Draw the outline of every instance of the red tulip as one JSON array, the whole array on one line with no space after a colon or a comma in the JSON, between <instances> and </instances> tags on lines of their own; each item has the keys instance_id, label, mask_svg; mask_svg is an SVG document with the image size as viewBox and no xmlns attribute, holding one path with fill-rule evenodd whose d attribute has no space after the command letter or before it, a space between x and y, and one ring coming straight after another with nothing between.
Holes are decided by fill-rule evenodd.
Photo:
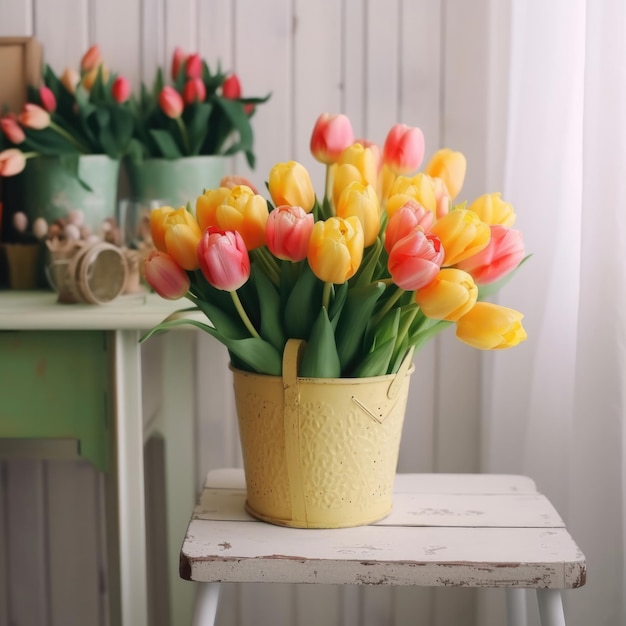
<instances>
[{"instance_id":1,"label":"red tulip","mask_svg":"<svg viewBox=\"0 0 626 626\"><path fill-rule=\"evenodd\" d=\"M179 47L175 47L172 57L171 72L171 77L173 81L176 81L181 68L186 58L186 53Z\"/></svg>"},{"instance_id":2,"label":"red tulip","mask_svg":"<svg viewBox=\"0 0 626 626\"><path fill-rule=\"evenodd\" d=\"M438 275L444 256L444 251L438 238L431 234L427 234L420 229L416 229L400 240L396 242L389 254L388 268L394 283L402 289L409 291L414 291L428 285Z\"/></svg>"},{"instance_id":3,"label":"red tulip","mask_svg":"<svg viewBox=\"0 0 626 626\"><path fill-rule=\"evenodd\" d=\"M185 73L188 79L198 79L202 77L202 72L203 70L201 57L196 53L190 55L186 58L185 67Z\"/></svg>"},{"instance_id":4,"label":"red tulip","mask_svg":"<svg viewBox=\"0 0 626 626\"><path fill-rule=\"evenodd\" d=\"M26 159L23 153L19 149L13 148L0 152L0 176L4 176L9 177L20 173L25 167L26 163Z\"/></svg>"},{"instance_id":5,"label":"red tulip","mask_svg":"<svg viewBox=\"0 0 626 626\"><path fill-rule=\"evenodd\" d=\"M46 110L39 106L31 103L26 103L18 118L21 125L30 128L40 130L46 128L50 125L50 115Z\"/></svg>"},{"instance_id":6,"label":"red tulip","mask_svg":"<svg viewBox=\"0 0 626 626\"><path fill-rule=\"evenodd\" d=\"M171 256L164 252L158 251L152 251L149 255L144 263L144 273L147 281L157 294L166 299L174 300L182 297L188 292L190 285L190 280L187 274L176 262Z\"/></svg>"},{"instance_id":7,"label":"red tulip","mask_svg":"<svg viewBox=\"0 0 626 626\"><path fill-rule=\"evenodd\" d=\"M234 291L247 282L250 274L250 259L243 239L237 231L227 231L214 227L209 227L203 234L198 247L198 256L202 273L208 282L217 289L228 291Z\"/></svg>"},{"instance_id":8,"label":"red tulip","mask_svg":"<svg viewBox=\"0 0 626 626\"><path fill-rule=\"evenodd\" d=\"M313 129L310 142L310 149L313 156L317 161L326 164L331 164L337 162L343 151L354 142L354 136L352 126L348 116L341 114L333 115L326 113L322 113L318 118Z\"/></svg>"},{"instance_id":9,"label":"red tulip","mask_svg":"<svg viewBox=\"0 0 626 626\"><path fill-rule=\"evenodd\" d=\"M240 98L242 93L241 86L238 76L235 74L231 74L226 78L222 84L222 94L224 98L231 99L236 99Z\"/></svg>"},{"instance_id":10,"label":"red tulip","mask_svg":"<svg viewBox=\"0 0 626 626\"><path fill-rule=\"evenodd\" d=\"M434 217L432 213L413 200L408 200L402 207L395 212L389 219L385 233L385 239L384 244L388 254L396 243L417 228L428 231L433 223Z\"/></svg>"},{"instance_id":11,"label":"red tulip","mask_svg":"<svg viewBox=\"0 0 626 626\"><path fill-rule=\"evenodd\" d=\"M199 78L195 78L187 81L184 86L183 91L183 101L188 105L198 102L203 102L206 98L206 87L203 81Z\"/></svg>"},{"instance_id":12,"label":"red tulip","mask_svg":"<svg viewBox=\"0 0 626 626\"><path fill-rule=\"evenodd\" d=\"M457 263L457 267L471 274L477 284L487 284L495 281L503 277L518 266L524 255L524 248L522 232L499 225L490 225L491 237L487 246L473 256Z\"/></svg>"},{"instance_id":13,"label":"red tulip","mask_svg":"<svg viewBox=\"0 0 626 626\"><path fill-rule=\"evenodd\" d=\"M184 106L183 100L180 94L171 86L165 86L161 91L158 98L159 105L162 111L170 118L175 119L181 116Z\"/></svg>"},{"instance_id":14,"label":"red tulip","mask_svg":"<svg viewBox=\"0 0 626 626\"><path fill-rule=\"evenodd\" d=\"M41 86L39 91L39 95L41 103L44 109L50 113L52 113L56 110L57 104L56 98L52 90L45 86Z\"/></svg>"},{"instance_id":15,"label":"red tulip","mask_svg":"<svg viewBox=\"0 0 626 626\"><path fill-rule=\"evenodd\" d=\"M266 225L266 231L267 245L273 255L280 259L294 261L303 260L307 256L310 239L314 224L314 217L312 213L307 213L300 207L294 207L283 205L270 212Z\"/></svg>"},{"instance_id":16,"label":"red tulip","mask_svg":"<svg viewBox=\"0 0 626 626\"><path fill-rule=\"evenodd\" d=\"M129 81L125 77L119 76L115 80L111 88L113 97L115 101L121 104L127 101L130 96L131 90L131 86Z\"/></svg>"},{"instance_id":17,"label":"red tulip","mask_svg":"<svg viewBox=\"0 0 626 626\"><path fill-rule=\"evenodd\" d=\"M19 145L26 139L23 129L19 125L14 115L9 114L4 117L0 118L0 127L7 138L14 144Z\"/></svg>"},{"instance_id":18,"label":"red tulip","mask_svg":"<svg viewBox=\"0 0 626 626\"><path fill-rule=\"evenodd\" d=\"M424 138L422 131L416 127L411 127L404 124L395 124L388 133L383 149L383 158L384 162L395 174L400 175L408 174L416 171L422 163L425 149Z\"/></svg>"}]
</instances>

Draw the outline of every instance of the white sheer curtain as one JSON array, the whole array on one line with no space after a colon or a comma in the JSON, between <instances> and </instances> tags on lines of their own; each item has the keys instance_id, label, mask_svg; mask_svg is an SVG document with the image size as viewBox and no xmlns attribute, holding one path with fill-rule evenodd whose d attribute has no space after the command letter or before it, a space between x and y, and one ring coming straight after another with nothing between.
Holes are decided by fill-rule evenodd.
<instances>
[{"instance_id":1,"label":"white sheer curtain","mask_svg":"<svg viewBox=\"0 0 626 626\"><path fill-rule=\"evenodd\" d=\"M529 338L525 344L509 352L486 356L483 470L497 472L521 472L534 477L540 489L552 499L588 559L588 586L565 594L567 626L626 626L626 582L624 549L626 544L626 29L626 3L622 0L512 0L508 119L504 196L517 207L517 226L525 232L526 250L534 255L500 296L500 302L524 312Z\"/></svg>"}]
</instances>

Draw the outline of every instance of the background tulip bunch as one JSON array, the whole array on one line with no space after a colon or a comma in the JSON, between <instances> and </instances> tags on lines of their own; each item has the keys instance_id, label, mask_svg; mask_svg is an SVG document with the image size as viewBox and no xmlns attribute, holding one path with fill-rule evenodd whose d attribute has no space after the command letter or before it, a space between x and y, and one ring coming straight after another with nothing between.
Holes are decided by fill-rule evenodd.
<instances>
[{"instance_id":1,"label":"background tulip bunch","mask_svg":"<svg viewBox=\"0 0 626 626\"><path fill-rule=\"evenodd\" d=\"M68 170L78 175L78 156L82 154L105 154L116 159L124 155L132 138L134 123L133 114L129 106L131 87L126 77L112 74L103 62L99 46L94 44L82 57L79 70L68 67L59 78L48 65L44 67L41 87L29 86L27 101L20 113L5 113L0 119L0 176L11 176L19 173L25 168L27 158L43 155L60 156Z\"/></svg>"},{"instance_id":2,"label":"background tulip bunch","mask_svg":"<svg viewBox=\"0 0 626 626\"><path fill-rule=\"evenodd\" d=\"M355 141L351 124L347 116L323 114L316 122L310 143L313 156L326 166L325 194L319 203L306 168L294 161L275 164L268 177L269 201L243 180L224 180L219 188L207 190L197 198L195 209L162 207L151 213L151 227L155 248L145 263L145 277L157 293L169 299L187 297L208 318L209 323L178 315L161 323L143 338L188 322L210 333L227 347L235 368L279 376L282 352L288 337L306 340L298 375L306 377L365 377L394 373L409 350L418 347L445 327L455 325L458 339L478 349L505 349L526 339L520 312L486 301L525 259L522 232L513 229L515 210L496 193L484 194L470 203L454 203L465 179L466 161L462 154L445 148L436 152L421 172L425 141L419 128L395 124L382 147L367 141Z\"/></svg>"},{"instance_id":3,"label":"background tulip bunch","mask_svg":"<svg viewBox=\"0 0 626 626\"><path fill-rule=\"evenodd\" d=\"M142 86L140 96L132 102L135 119L135 134L130 153L135 160L152 157L177 158L200 155L231 155L243 150L249 166L254 167L253 134L250 118L259 104L266 102L269 97L243 97L239 79L236 74L222 72L219 66L214 74L197 52L188 55L178 46L173 53L170 76L172 85L166 84L162 69L158 68L152 89Z\"/></svg>"}]
</instances>

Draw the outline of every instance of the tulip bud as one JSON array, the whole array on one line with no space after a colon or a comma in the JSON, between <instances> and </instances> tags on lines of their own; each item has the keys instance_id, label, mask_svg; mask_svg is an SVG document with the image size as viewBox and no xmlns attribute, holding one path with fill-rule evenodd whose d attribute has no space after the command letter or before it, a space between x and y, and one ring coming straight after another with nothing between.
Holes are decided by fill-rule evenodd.
<instances>
[{"instance_id":1,"label":"tulip bud","mask_svg":"<svg viewBox=\"0 0 626 626\"><path fill-rule=\"evenodd\" d=\"M318 118L313 129L310 142L310 149L313 156L317 161L326 164L331 164L337 162L343 151L354 142L354 137L351 123L347 115L339 114L333 115L326 113L322 113Z\"/></svg>"},{"instance_id":2,"label":"tulip bud","mask_svg":"<svg viewBox=\"0 0 626 626\"><path fill-rule=\"evenodd\" d=\"M355 215L359 220L363 228L364 236L364 246L367 247L371 245L376 241L380 228L380 207L377 195L374 189L371 185L364 185L358 182L354 182L344 189L339 198L336 208L336 216L344 218L348 218Z\"/></svg>"},{"instance_id":3,"label":"tulip bud","mask_svg":"<svg viewBox=\"0 0 626 626\"><path fill-rule=\"evenodd\" d=\"M250 188L255 194L259 193L256 187L250 180L243 176L237 175L226 175L221 179L220 183L220 187L225 187L231 189L238 185L244 185Z\"/></svg>"},{"instance_id":4,"label":"tulip bud","mask_svg":"<svg viewBox=\"0 0 626 626\"><path fill-rule=\"evenodd\" d=\"M242 92L241 85L238 76L235 74L230 74L224 81L222 84L222 97L229 99L240 99Z\"/></svg>"},{"instance_id":5,"label":"tulip bud","mask_svg":"<svg viewBox=\"0 0 626 626\"><path fill-rule=\"evenodd\" d=\"M444 250L439 240L435 235L425 232L420 229L415 229L406 236L395 243L389 254L388 261L388 268L394 283L403 290L414 291L422 288L429 284L437 276L444 258Z\"/></svg>"},{"instance_id":6,"label":"tulip bud","mask_svg":"<svg viewBox=\"0 0 626 626\"><path fill-rule=\"evenodd\" d=\"M181 115L184 107L184 103L180 94L171 86L164 86L158 97L159 105L164 114L173 119L179 118Z\"/></svg>"},{"instance_id":7,"label":"tulip bud","mask_svg":"<svg viewBox=\"0 0 626 626\"><path fill-rule=\"evenodd\" d=\"M127 101L130 96L131 92L131 86L129 81L124 77L118 76L113 83L111 90L112 95L115 101L121 104Z\"/></svg>"},{"instance_id":8,"label":"tulip bud","mask_svg":"<svg viewBox=\"0 0 626 626\"><path fill-rule=\"evenodd\" d=\"M42 105L44 109L50 113L53 113L56 109L57 105L56 98L54 94L51 89L45 86L41 86L39 90L39 97Z\"/></svg>"},{"instance_id":9,"label":"tulip bud","mask_svg":"<svg viewBox=\"0 0 626 626\"><path fill-rule=\"evenodd\" d=\"M203 102L206 98L206 87L203 81L199 78L195 78L187 81L183 88L183 100L185 104L190 105L196 102Z\"/></svg>"},{"instance_id":10,"label":"tulip bud","mask_svg":"<svg viewBox=\"0 0 626 626\"><path fill-rule=\"evenodd\" d=\"M201 57L196 53L190 55L186 58L185 65L185 73L187 78L192 79L199 79L202 77L202 73L203 69Z\"/></svg>"},{"instance_id":11,"label":"tulip bud","mask_svg":"<svg viewBox=\"0 0 626 626\"><path fill-rule=\"evenodd\" d=\"M430 229L434 219L432 212L428 211L423 207L413 200L408 199L406 203L389 218L385 232L385 239L384 243L386 251L389 253L397 241L403 238L417 228L426 231Z\"/></svg>"},{"instance_id":12,"label":"tulip bud","mask_svg":"<svg viewBox=\"0 0 626 626\"><path fill-rule=\"evenodd\" d=\"M461 270L454 268L442 268L434 280L422 288L418 289L415 295L415 300L424 315L432 319L452 321L456 321L470 310L476 303L478 294L478 289L471 275Z\"/></svg>"},{"instance_id":13,"label":"tulip bud","mask_svg":"<svg viewBox=\"0 0 626 626\"><path fill-rule=\"evenodd\" d=\"M443 265L448 266L455 265L461 261L474 255L488 245L491 234L489 225L481 221L474 212L464 209L456 209L436 221L431 228L431 232L438 236L442 243L445 253L445 257Z\"/></svg>"},{"instance_id":14,"label":"tulip bud","mask_svg":"<svg viewBox=\"0 0 626 626\"><path fill-rule=\"evenodd\" d=\"M364 249L363 229L359 220L354 216L347 219L332 217L324 221L315 222L311 235L307 257L309 265L314 274L322 281L338 284L342 284L356 274L361 263Z\"/></svg>"},{"instance_id":15,"label":"tulip bud","mask_svg":"<svg viewBox=\"0 0 626 626\"><path fill-rule=\"evenodd\" d=\"M4 117L0 118L0 127L7 138L14 144L19 145L24 141L26 137L24 132L17 122L15 116L9 114Z\"/></svg>"},{"instance_id":16,"label":"tulip bud","mask_svg":"<svg viewBox=\"0 0 626 626\"><path fill-rule=\"evenodd\" d=\"M230 188L222 186L216 189L206 189L203 194L196 199L196 218L203 233L209 226L219 226L217 219L217 208L223 203L230 193Z\"/></svg>"},{"instance_id":17,"label":"tulip bud","mask_svg":"<svg viewBox=\"0 0 626 626\"><path fill-rule=\"evenodd\" d=\"M394 180L389 192L389 199L387 203L386 209L388 216L391 216L395 211L405 204L406 200L401 198L399 202L394 201L393 197L398 194L408 196L419 203L425 208L435 214L437 209L437 202L435 194L435 185L433 179L421 172L412 177L399 176Z\"/></svg>"},{"instance_id":18,"label":"tulip bud","mask_svg":"<svg viewBox=\"0 0 626 626\"><path fill-rule=\"evenodd\" d=\"M464 181L466 170L466 160L464 155L460 152L456 152L446 148L438 150L433 156L423 171L433 178L441 179L445 185L452 200L457 196L461 189Z\"/></svg>"},{"instance_id":19,"label":"tulip bud","mask_svg":"<svg viewBox=\"0 0 626 626\"><path fill-rule=\"evenodd\" d=\"M208 282L215 288L226 291L235 291L248 281L250 273L250 262L248 252L242 237L237 231L225 231L211 226L204 233L198 246L198 254L202 273Z\"/></svg>"},{"instance_id":20,"label":"tulip bud","mask_svg":"<svg viewBox=\"0 0 626 626\"><path fill-rule=\"evenodd\" d=\"M252 250L266 244L266 224L268 217L268 209L267 202L262 196L253 193L251 189L243 185L239 185L232 188L221 205L216 208L216 215L217 225L223 230L236 230L241 236L245 243L248 250Z\"/></svg>"},{"instance_id":21,"label":"tulip bud","mask_svg":"<svg viewBox=\"0 0 626 626\"><path fill-rule=\"evenodd\" d=\"M291 161L283 163L277 163L270 171L268 183L269 192L275 206L285 205L302 207L307 213L311 211L315 203L316 198L314 189L308 172L303 165L295 161Z\"/></svg>"},{"instance_id":22,"label":"tulip bud","mask_svg":"<svg viewBox=\"0 0 626 626\"><path fill-rule=\"evenodd\" d=\"M490 226L491 235L488 245L476 254L458 263L457 267L470 273L478 285L493 283L506 275L518 266L524 255L524 248L522 232L499 225Z\"/></svg>"},{"instance_id":23,"label":"tulip bud","mask_svg":"<svg viewBox=\"0 0 626 626\"><path fill-rule=\"evenodd\" d=\"M99 45L95 44L96 45L91 46L83 56L81 60L80 67L82 72L85 73L90 71L97 67L101 64L102 58L100 49Z\"/></svg>"},{"instance_id":24,"label":"tulip bud","mask_svg":"<svg viewBox=\"0 0 626 626\"><path fill-rule=\"evenodd\" d=\"M499 224L508 227L512 227L515 221L516 216L512 205L502 200L500 193L490 193L480 196L467 208L477 214L482 221L491 225Z\"/></svg>"},{"instance_id":25,"label":"tulip bud","mask_svg":"<svg viewBox=\"0 0 626 626\"><path fill-rule=\"evenodd\" d=\"M176 81L180 72L182 66L186 58L186 53L179 47L175 47L172 57L171 72L171 77L173 81Z\"/></svg>"},{"instance_id":26,"label":"tulip bud","mask_svg":"<svg viewBox=\"0 0 626 626\"><path fill-rule=\"evenodd\" d=\"M273 255L280 259L295 262L303 260L307 255L310 239L314 224L314 217L311 213L307 213L300 207L280 206L270 212L266 226L266 233L267 245Z\"/></svg>"},{"instance_id":27,"label":"tulip bud","mask_svg":"<svg viewBox=\"0 0 626 626\"><path fill-rule=\"evenodd\" d=\"M2 176L7 177L19 174L25 167L26 163L26 159L23 153L18 148L11 148L0 152L0 177Z\"/></svg>"},{"instance_id":28,"label":"tulip bud","mask_svg":"<svg viewBox=\"0 0 626 626\"><path fill-rule=\"evenodd\" d=\"M150 227L152 239L155 247L161 251L166 252L165 237L165 227L167 215L173 212L175 209L169 206L164 206L153 210L149 214Z\"/></svg>"},{"instance_id":29,"label":"tulip bud","mask_svg":"<svg viewBox=\"0 0 626 626\"><path fill-rule=\"evenodd\" d=\"M166 299L175 300L185 296L190 287L190 280L187 274L176 262L171 256L164 252L158 251L152 251L148 256L144 263L144 274L147 281L154 291L160 296Z\"/></svg>"},{"instance_id":30,"label":"tulip bud","mask_svg":"<svg viewBox=\"0 0 626 626\"><path fill-rule=\"evenodd\" d=\"M489 350L504 349L516 346L527 338L527 334L521 322L524 316L518 311L495 304L481 301L476 303L470 310L457 321L456 335L459 340L477 349Z\"/></svg>"},{"instance_id":31,"label":"tulip bud","mask_svg":"<svg viewBox=\"0 0 626 626\"><path fill-rule=\"evenodd\" d=\"M80 81L80 77L78 73L73 68L67 67L64 71L59 80L70 94L74 94L76 90L76 87Z\"/></svg>"},{"instance_id":32,"label":"tulip bud","mask_svg":"<svg viewBox=\"0 0 626 626\"><path fill-rule=\"evenodd\" d=\"M165 212L163 221L164 231L164 242L167 253L171 255L182 268L188 270L194 270L199 268L199 261L197 255L197 248L202 232L195 218L183 206L170 212Z\"/></svg>"},{"instance_id":33,"label":"tulip bud","mask_svg":"<svg viewBox=\"0 0 626 626\"><path fill-rule=\"evenodd\" d=\"M383 159L385 163L395 174L400 175L408 174L417 170L421 164L424 156L425 145L424 144L424 137L421 129L403 124L395 124L389 132L386 138L383 149Z\"/></svg>"},{"instance_id":34,"label":"tulip bud","mask_svg":"<svg viewBox=\"0 0 626 626\"><path fill-rule=\"evenodd\" d=\"M21 125L32 129L40 130L48 127L50 123L50 115L46 110L39 106L31 103L26 103L18 118Z\"/></svg>"}]
</instances>

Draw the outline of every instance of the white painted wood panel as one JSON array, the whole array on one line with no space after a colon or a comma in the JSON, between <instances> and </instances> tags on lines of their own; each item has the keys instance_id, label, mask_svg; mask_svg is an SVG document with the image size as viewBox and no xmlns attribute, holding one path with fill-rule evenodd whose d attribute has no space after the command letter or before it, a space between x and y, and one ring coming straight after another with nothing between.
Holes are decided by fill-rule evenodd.
<instances>
[{"instance_id":1,"label":"white painted wood panel","mask_svg":"<svg viewBox=\"0 0 626 626\"><path fill-rule=\"evenodd\" d=\"M0 36L28 36L32 35L33 29L33 6L31 1L9 0L0 0Z\"/></svg>"}]
</instances>

